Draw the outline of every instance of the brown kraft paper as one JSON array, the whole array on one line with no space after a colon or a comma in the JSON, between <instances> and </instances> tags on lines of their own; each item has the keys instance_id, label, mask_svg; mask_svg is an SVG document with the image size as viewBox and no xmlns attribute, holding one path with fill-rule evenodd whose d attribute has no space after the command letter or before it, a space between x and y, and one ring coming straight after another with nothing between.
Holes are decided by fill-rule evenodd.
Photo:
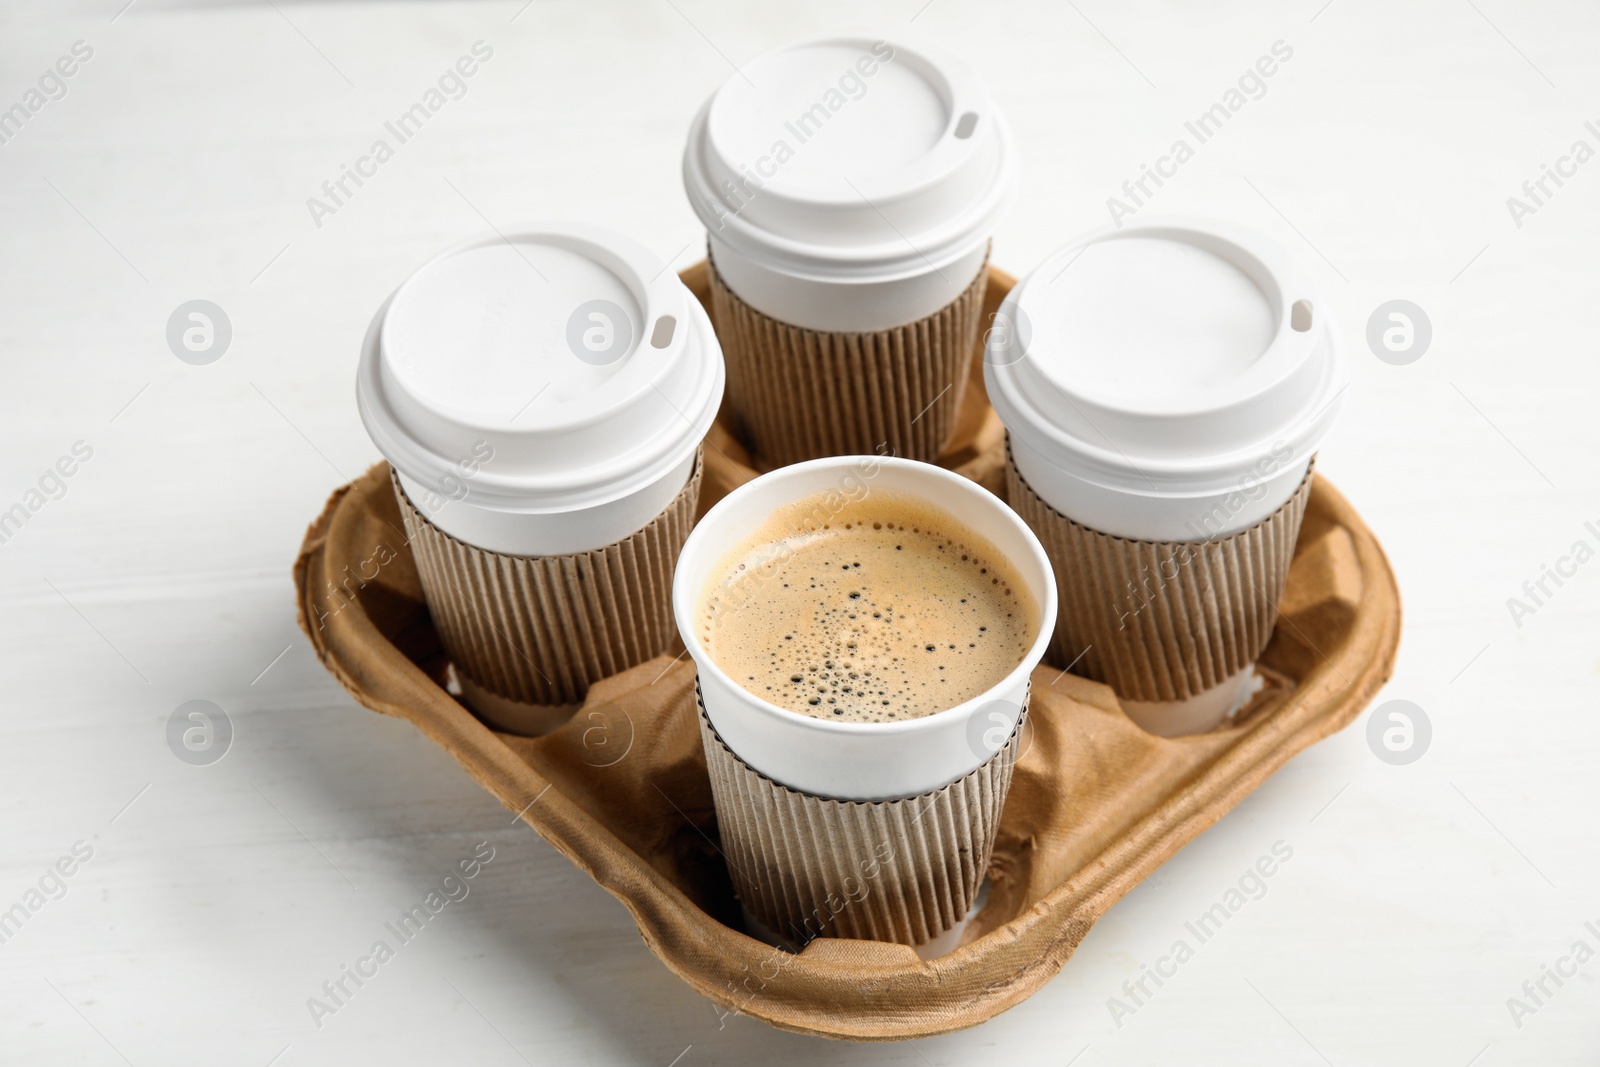
<instances>
[{"instance_id":1,"label":"brown kraft paper","mask_svg":"<svg viewBox=\"0 0 1600 1067\"><path fill-rule=\"evenodd\" d=\"M1112 536L1075 522L1050 506L1027 485L1007 450L1008 501L1040 538L1055 571L1059 597L1057 629L1047 659L1085 677L1110 685L1124 702L1182 701L1214 688L1258 660L1272 636L1313 479L1311 469L1287 502L1261 522L1223 538L1196 542L1154 542Z\"/></svg>"},{"instance_id":2,"label":"brown kraft paper","mask_svg":"<svg viewBox=\"0 0 1600 1067\"><path fill-rule=\"evenodd\" d=\"M521 733L541 733L565 720L582 702L590 685L673 648L679 640L670 607L673 566L695 520L704 463L698 455L688 482L662 513L629 537L592 551L554 556L518 556L485 551L449 536L425 518L406 496L396 477L392 482L435 628L455 667L469 703L496 726Z\"/></svg>"},{"instance_id":3,"label":"brown kraft paper","mask_svg":"<svg viewBox=\"0 0 1600 1067\"><path fill-rule=\"evenodd\" d=\"M842 937L923 945L964 921L987 871L1000 815L1010 784L1027 710L1002 748L972 772L937 790L916 796L877 802L842 801L797 791L765 777L734 754L714 729L701 704L698 716L723 849L736 894L756 920L779 937L801 947L816 937Z\"/></svg>"},{"instance_id":4,"label":"brown kraft paper","mask_svg":"<svg viewBox=\"0 0 1600 1067\"><path fill-rule=\"evenodd\" d=\"M986 262L962 293L942 309L907 325L869 333L832 333L806 329L781 322L749 306L723 282L713 265L709 268L712 318L723 349L727 373L726 406L766 470L827 455L886 454L932 462L950 440L968 383L990 273Z\"/></svg>"}]
</instances>

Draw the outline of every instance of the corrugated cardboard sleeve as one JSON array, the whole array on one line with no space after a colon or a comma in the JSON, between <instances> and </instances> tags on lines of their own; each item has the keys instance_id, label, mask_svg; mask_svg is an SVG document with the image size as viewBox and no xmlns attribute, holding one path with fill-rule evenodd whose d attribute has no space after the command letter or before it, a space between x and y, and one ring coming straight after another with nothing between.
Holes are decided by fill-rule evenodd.
<instances>
[{"instance_id":1,"label":"corrugated cardboard sleeve","mask_svg":"<svg viewBox=\"0 0 1600 1067\"><path fill-rule=\"evenodd\" d=\"M1000 815L1010 784L1027 709L1004 746L975 770L943 788L916 796L877 802L844 801L804 793L779 784L748 765L729 749L711 724L701 704L698 717L722 843L736 894L751 914L774 934L802 945L816 936L858 938L920 946L949 930L966 917L987 870Z\"/></svg>"},{"instance_id":2,"label":"corrugated cardboard sleeve","mask_svg":"<svg viewBox=\"0 0 1600 1067\"><path fill-rule=\"evenodd\" d=\"M696 517L704 461L698 455L690 479L664 511L643 528L619 541L588 552L549 556L516 556L482 550L445 534L417 510L394 477L393 485L425 595L440 638L465 683L517 704L576 708L594 682L640 664L674 647L678 639L670 605L674 565Z\"/></svg>"},{"instance_id":3,"label":"corrugated cardboard sleeve","mask_svg":"<svg viewBox=\"0 0 1600 1067\"><path fill-rule=\"evenodd\" d=\"M1263 521L1223 538L1198 542L1154 542L1112 536L1075 522L1050 506L1029 487L1009 455L1006 466L1009 502L1039 537L1054 567L1059 596L1058 626L1048 659L1086 677L1109 684L1123 700L1146 702L1184 700L1213 688L1258 660L1271 638L1314 477L1310 468L1291 498Z\"/></svg>"},{"instance_id":4,"label":"corrugated cardboard sleeve","mask_svg":"<svg viewBox=\"0 0 1600 1067\"><path fill-rule=\"evenodd\" d=\"M1280 623L1260 662L1281 683L1260 694L1227 728L1179 739L1151 736L1126 718L1109 687L1043 666L1033 674L1028 743L1017 761L989 863L990 894L952 953L925 962L904 944L820 937L794 956L744 934L724 857L696 711L693 666L668 654L593 685L578 716L545 737L520 737L490 729L444 689L448 660L426 606L412 554L402 550L346 603L333 582L371 555L375 543L399 540L400 516L386 464L336 491L307 532L293 567L299 622L321 662L362 706L410 721L492 795L626 907L650 951L696 992L724 1008L796 1032L856 1040L907 1040L976 1026L1027 999L1063 968L1097 919L1171 857L1230 811L1297 753L1354 721L1392 672L1402 624L1398 590L1381 546L1352 506L1324 479L1314 477L1284 595ZM991 408L966 413L943 462L1003 490L1004 445ZM709 437L701 509L755 474L724 427ZM520 940L546 939L541 910L533 902L510 920ZM709 304L709 284L703 263L683 273L686 284ZM991 306L1008 291L1010 278L991 267Z\"/></svg>"},{"instance_id":5,"label":"corrugated cardboard sleeve","mask_svg":"<svg viewBox=\"0 0 1600 1067\"><path fill-rule=\"evenodd\" d=\"M825 456L886 454L932 462L950 440L969 379L989 275L986 263L958 297L931 315L900 327L865 333L824 332L797 327L765 315L749 305L724 284L714 267L709 268L713 321L723 348L727 374L726 403L738 426L767 469Z\"/></svg>"}]
</instances>

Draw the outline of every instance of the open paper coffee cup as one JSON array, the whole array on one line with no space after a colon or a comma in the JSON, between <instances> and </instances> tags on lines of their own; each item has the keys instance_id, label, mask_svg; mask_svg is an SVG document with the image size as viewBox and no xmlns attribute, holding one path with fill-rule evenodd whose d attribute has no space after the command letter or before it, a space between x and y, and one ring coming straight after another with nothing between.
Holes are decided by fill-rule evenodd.
<instances>
[{"instance_id":1,"label":"open paper coffee cup","mask_svg":"<svg viewBox=\"0 0 1600 1067\"><path fill-rule=\"evenodd\" d=\"M794 44L759 56L724 84L694 118L683 163L688 199L708 230L716 316L728 360L730 402L762 461L776 466L819 456L879 452L885 443L897 455L931 461L949 436L979 324L989 239L1015 194L1018 167L1006 123L978 79L955 58L904 43L863 38L835 38Z\"/></svg>"},{"instance_id":2,"label":"open paper coffee cup","mask_svg":"<svg viewBox=\"0 0 1600 1067\"><path fill-rule=\"evenodd\" d=\"M1053 255L1008 294L985 352L985 385L1010 438L1012 501L1050 548L1064 603L1054 656L1117 689L1129 714L1151 731L1168 734L1210 730L1248 697L1254 662L1269 638L1307 494L1312 458L1334 423L1348 379L1332 317L1306 269L1283 249L1259 234L1228 224L1184 219L1154 219L1089 234Z\"/></svg>"},{"instance_id":3,"label":"open paper coffee cup","mask_svg":"<svg viewBox=\"0 0 1600 1067\"><path fill-rule=\"evenodd\" d=\"M631 240L595 227L541 223L470 239L430 260L379 309L367 336L358 373L357 402L368 432L394 469L408 534L436 626L474 709L497 725L520 732L542 732L571 712L591 682L653 657L673 645L669 600L672 566L696 512L699 447L722 399L721 353L705 313L665 263Z\"/></svg>"},{"instance_id":4,"label":"open paper coffee cup","mask_svg":"<svg viewBox=\"0 0 1600 1067\"><path fill-rule=\"evenodd\" d=\"M842 456L798 464L758 477L730 493L697 526L680 557L673 595L674 617L697 670L703 710L703 735L729 870L743 903L762 924L785 938L844 934L924 945L962 923L982 880L1018 749L1031 672L1045 653L1056 621L1056 590L1046 553L1028 526L992 494L958 475L917 461ZM915 717L879 722L843 721L804 714L768 701L730 676L706 644L708 588L724 579L729 556L759 534L774 514L798 501L817 502L813 531L875 494L931 507L1005 561L1033 615L1016 666L975 696ZM763 583L775 580L782 552L724 588L721 611L763 612ZM817 912L828 900L850 900L844 909Z\"/></svg>"}]
</instances>

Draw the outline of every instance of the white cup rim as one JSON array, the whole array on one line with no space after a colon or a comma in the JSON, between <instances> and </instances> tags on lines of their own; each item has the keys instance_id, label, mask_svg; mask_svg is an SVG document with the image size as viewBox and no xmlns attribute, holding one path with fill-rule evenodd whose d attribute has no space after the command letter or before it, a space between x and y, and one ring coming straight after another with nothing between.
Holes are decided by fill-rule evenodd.
<instances>
[{"instance_id":1,"label":"white cup rim","mask_svg":"<svg viewBox=\"0 0 1600 1067\"><path fill-rule=\"evenodd\" d=\"M1057 610L1057 591L1050 560L1034 532L1005 502L971 479L933 464L896 457L840 456L801 462L763 474L731 491L705 514L690 535L681 551L674 579L673 602L675 621L696 668L745 696L750 710L794 727L842 737L887 736L923 732L971 714L998 695L1023 685L1043 656L1054 634ZM704 581L692 576L710 529L716 529L719 511L731 510L730 502L757 490L751 487L779 478L796 477L832 468L842 471L868 463L911 472L950 484L1003 515L1017 528L1039 571L1046 577L1041 589L1029 589L1039 606L1038 632L1021 662L1001 680L974 697L950 708L912 719L865 723L823 719L781 707L745 689L717 665L699 642L694 626ZM958 515L950 516L965 526Z\"/></svg>"}]
</instances>

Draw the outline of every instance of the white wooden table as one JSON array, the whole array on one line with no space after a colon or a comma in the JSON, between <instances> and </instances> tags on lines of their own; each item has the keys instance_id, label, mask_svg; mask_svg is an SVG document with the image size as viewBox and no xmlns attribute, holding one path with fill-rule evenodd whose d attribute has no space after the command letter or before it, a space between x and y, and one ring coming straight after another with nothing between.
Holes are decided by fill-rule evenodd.
<instances>
[{"instance_id":1,"label":"white wooden table","mask_svg":"<svg viewBox=\"0 0 1600 1067\"><path fill-rule=\"evenodd\" d=\"M1600 1045L1600 961L1568 958L1577 939L1599 952L1600 564L1585 561L1519 620L1506 604L1581 541L1600 549L1598 162L1561 162L1579 139L1600 150L1600 14L1592 8L1471 0L1119 5L904 0L867 9L841 0L747 11L696 0L174 4L158 0L26 3L0 4L0 109L23 104L0 145L0 509L25 509L0 546L0 910L23 905L0 946L0 1062L66 1064L969 1064L1297 1063L1482 1065L1592 1063ZM1265 229L1305 257L1335 305L1355 375L1345 418L1320 464L1378 531L1399 574L1408 611L1398 674L1382 696L1424 707L1434 732L1425 757L1401 767L1377 759L1360 724L1304 754L1105 916L1058 978L1025 1004L977 1030L911 1045L855 1046L802 1038L719 1014L650 956L621 907L496 804L411 726L361 710L318 665L294 625L288 565L327 493L377 458L352 404L358 341L381 298L435 248L492 224L542 216L594 219L631 232L680 267L700 257L702 235L680 192L680 154L688 117L737 62L792 37L871 27L921 34L969 55L1009 113L1025 159L1023 194L995 242L994 261L1020 273L1087 226L1279 40L1293 56L1140 209L1219 213ZM463 90L330 214L306 206L478 40L493 51ZM494 851L469 891L319 1019L306 1006L483 841ZM1278 841L1294 853L1266 888L1147 998L1124 991ZM1432 347L1411 365L1382 363L1365 344L1367 317L1392 298L1417 303L1432 321ZM226 759L194 767L168 749L168 717L195 698L224 708L234 729ZM223 308L233 337L215 363L182 363L165 340L169 315L196 298ZM1523 190L1547 165L1572 172L1533 202Z\"/></svg>"}]
</instances>

